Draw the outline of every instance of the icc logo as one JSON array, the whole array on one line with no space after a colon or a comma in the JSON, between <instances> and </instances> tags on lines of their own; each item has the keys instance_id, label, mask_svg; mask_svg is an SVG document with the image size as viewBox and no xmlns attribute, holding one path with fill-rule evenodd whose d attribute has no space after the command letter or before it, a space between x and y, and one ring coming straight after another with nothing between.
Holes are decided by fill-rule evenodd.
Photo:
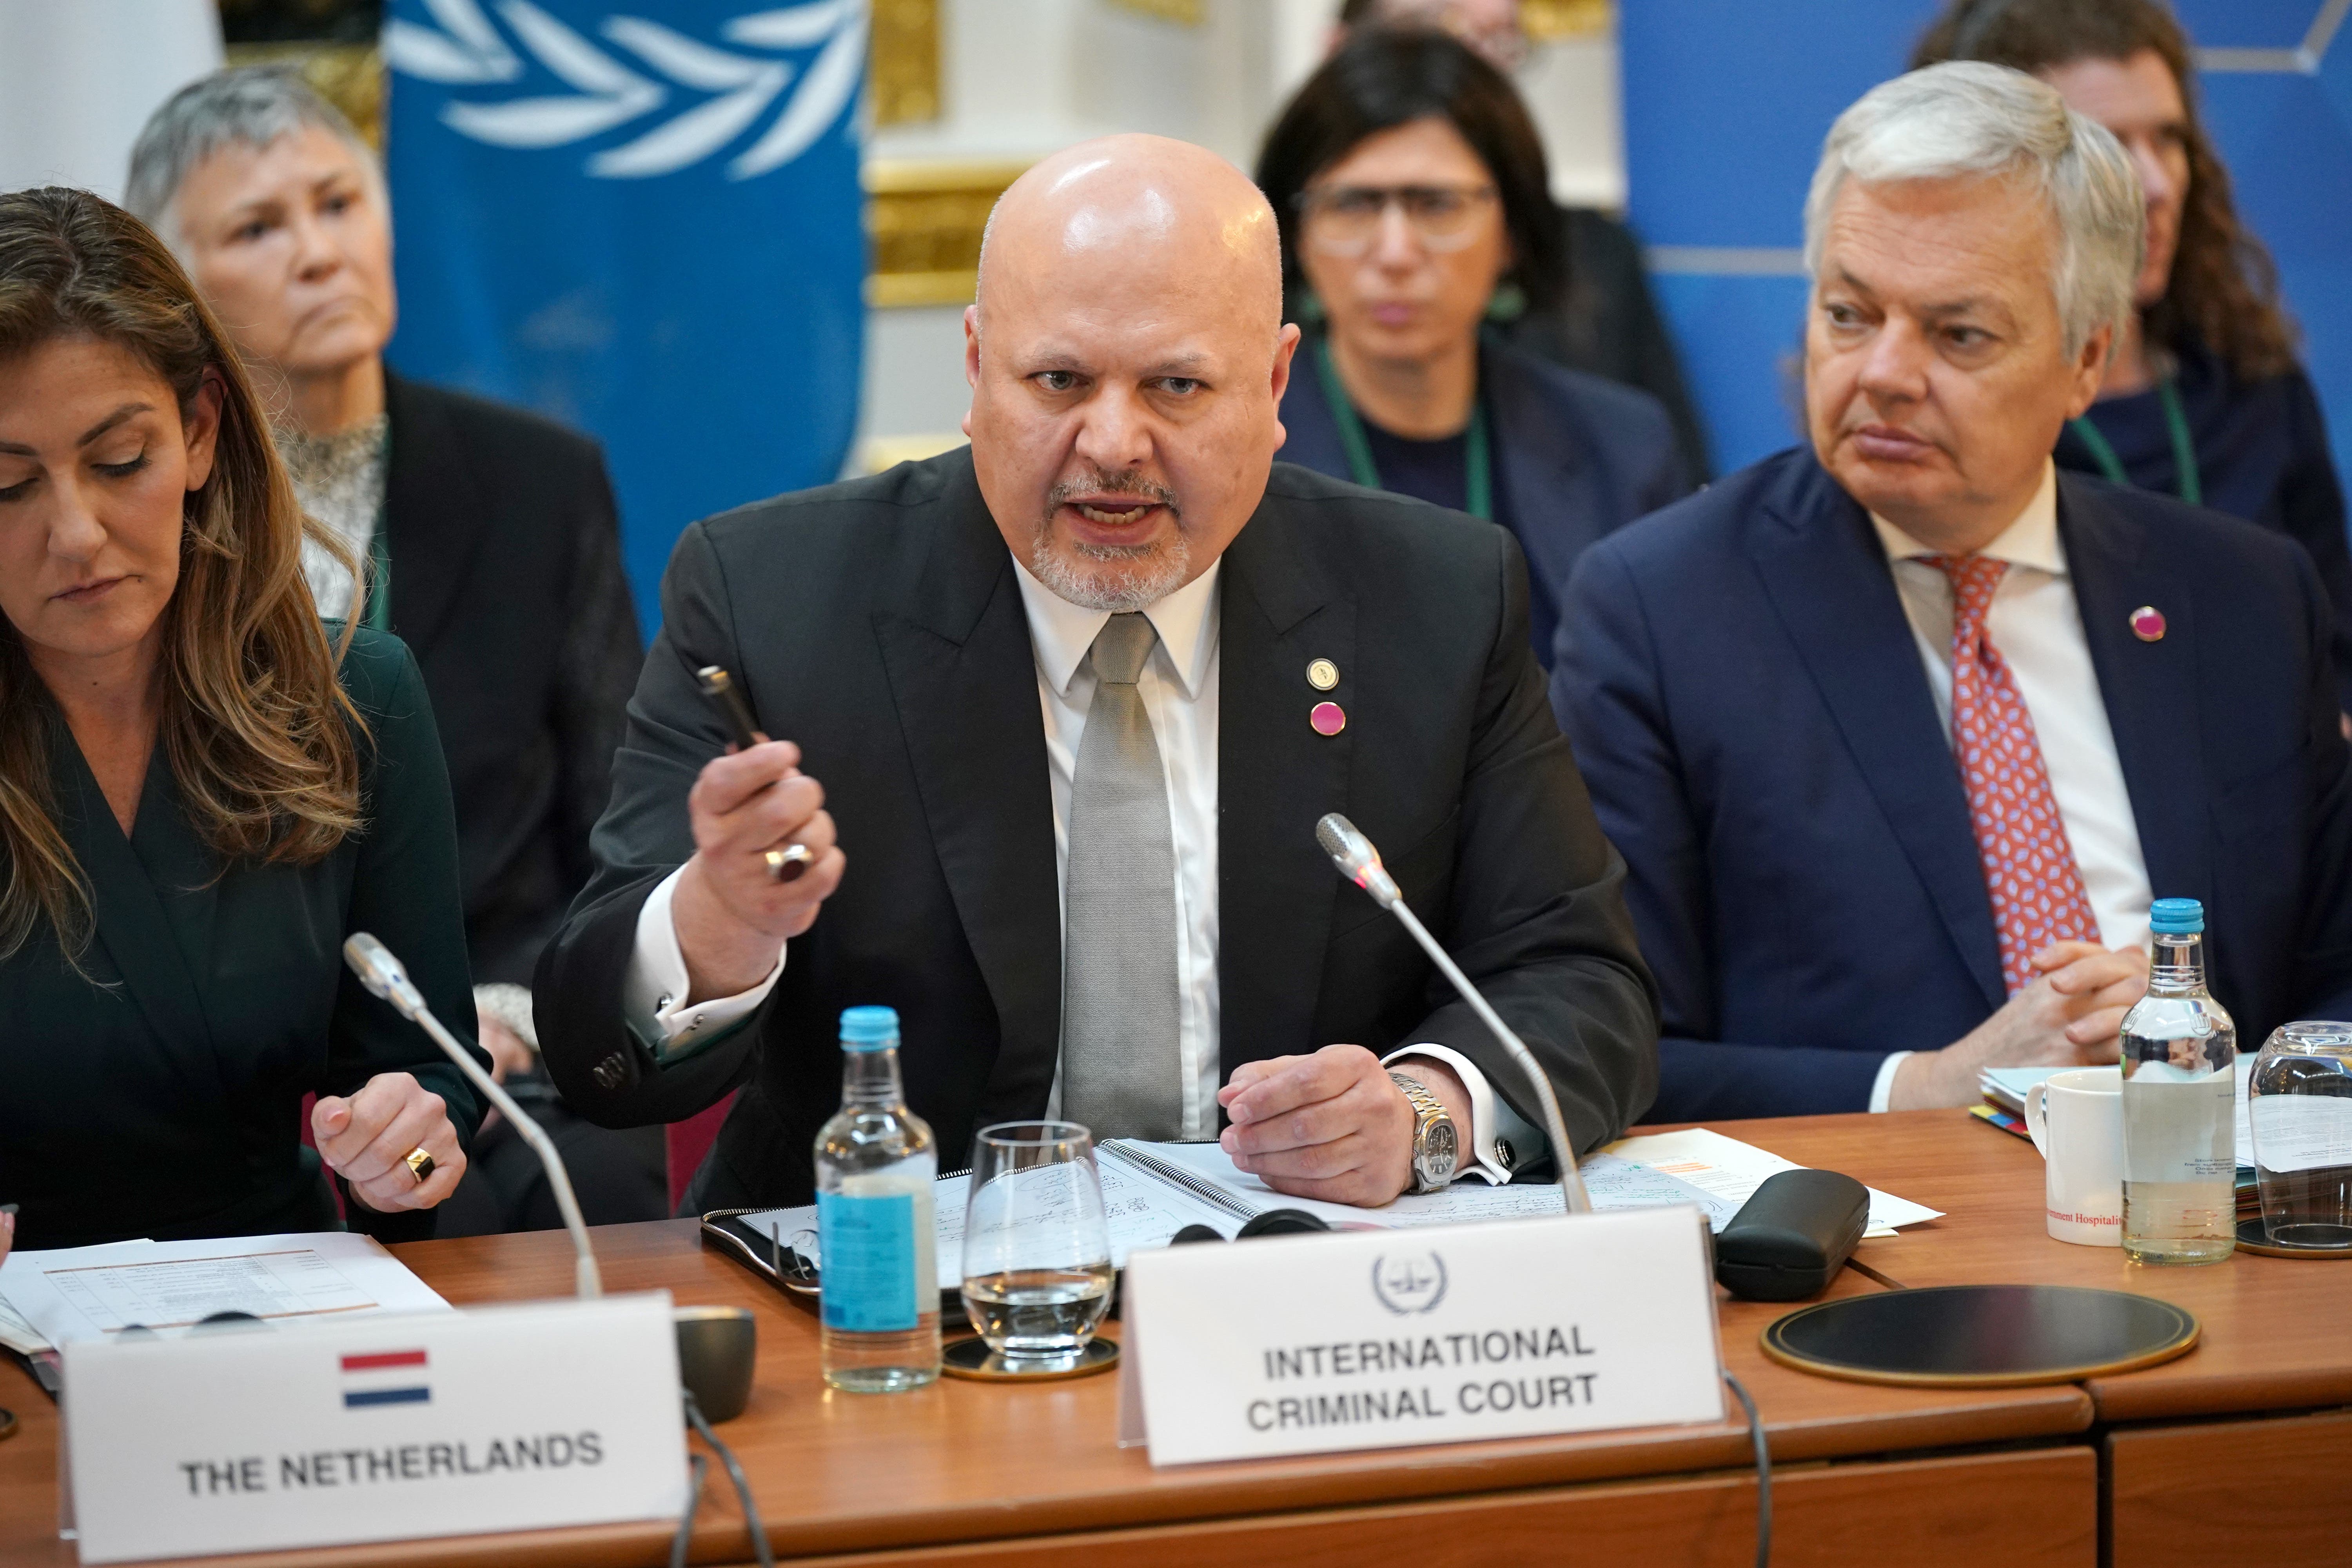
<instances>
[{"instance_id":1,"label":"icc logo","mask_svg":"<svg viewBox=\"0 0 2352 1568\"><path fill-rule=\"evenodd\" d=\"M1384 1256L1374 1260L1371 1276L1373 1292L1382 1306L1398 1316L1427 1313L1437 1308L1447 1291L1447 1273L1441 1256L1432 1251L1393 1258Z\"/></svg>"}]
</instances>

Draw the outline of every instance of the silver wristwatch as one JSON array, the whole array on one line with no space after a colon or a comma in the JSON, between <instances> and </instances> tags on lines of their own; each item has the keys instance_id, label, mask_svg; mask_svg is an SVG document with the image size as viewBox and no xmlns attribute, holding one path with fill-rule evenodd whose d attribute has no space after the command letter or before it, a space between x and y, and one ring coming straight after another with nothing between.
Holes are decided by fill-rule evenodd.
<instances>
[{"instance_id":1,"label":"silver wristwatch","mask_svg":"<svg viewBox=\"0 0 2352 1568\"><path fill-rule=\"evenodd\" d=\"M1454 1122L1441 1102L1419 1081L1393 1069L1389 1076L1409 1102L1415 1117L1412 1150L1413 1182L1411 1192L1426 1193L1444 1187L1454 1176L1459 1160L1459 1135Z\"/></svg>"}]
</instances>

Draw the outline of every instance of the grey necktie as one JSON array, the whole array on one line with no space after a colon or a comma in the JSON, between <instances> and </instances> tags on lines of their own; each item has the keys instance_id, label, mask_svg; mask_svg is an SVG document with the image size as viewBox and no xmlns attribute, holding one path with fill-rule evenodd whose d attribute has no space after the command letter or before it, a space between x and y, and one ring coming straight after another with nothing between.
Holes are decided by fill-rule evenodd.
<instances>
[{"instance_id":1,"label":"grey necktie","mask_svg":"<svg viewBox=\"0 0 2352 1568\"><path fill-rule=\"evenodd\" d=\"M1063 1088L1064 1114L1104 1137L1173 1140L1182 1131L1172 830L1160 754L1136 681L1158 637L1146 615L1129 613L1112 616L1092 645L1097 684L1076 760L1070 812L1066 907Z\"/></svg>"}]
</instances>

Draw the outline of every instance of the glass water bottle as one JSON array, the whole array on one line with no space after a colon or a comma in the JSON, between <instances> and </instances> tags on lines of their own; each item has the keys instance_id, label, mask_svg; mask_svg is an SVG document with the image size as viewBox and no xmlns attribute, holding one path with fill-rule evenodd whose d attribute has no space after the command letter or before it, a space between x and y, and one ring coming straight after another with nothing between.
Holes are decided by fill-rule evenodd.
<instances>
[{"instance_id":1,"label":"glass water bottle","mask_svg":"<svg viewBox=\"0 0 2352 1568\"><path fill-rule=\"evenodd\" d=\"M2200 902L2187 899L2156 900L2151 911L2152 962L2147 994L2125 1016L2120 1031L2125 1152L2122 1243L2127 1257L2139 1263L2209 1263L2227 1258L2235 1247L2234 1024L2207 991Z\"/></svg>"},{"instance_id":2,"label":"glass water bottle","mask_svg":"<svg viewBox=\"0 0 2352 1568\"><path fill-rule=\"evenodd\" d=\"M914 1388L936 1380L940 1367L940 1292L935 1258L934 1190L938 1164L931 1131L907 1108L899 1073L898 1015L889 1007L860 1005L842 1014L843 1092L841 1110L820 1130L814 1150L818 1212L823 1374L832 1387L855 1393L890 1393Z\"/></svg>"},{"instance_id":3,"label":"glass water bottle","mask_svg":"<svg viewBox=\"0 0 2352 1568\"><path fill-rule=\"evenodd\" d=\"M2265 1237L2274 1246L2352 1249L2352 1022L2297 1021L2281 1026L2263 1046L2251 1071L2250 1125Z\"/></svg>"}]
</instances>

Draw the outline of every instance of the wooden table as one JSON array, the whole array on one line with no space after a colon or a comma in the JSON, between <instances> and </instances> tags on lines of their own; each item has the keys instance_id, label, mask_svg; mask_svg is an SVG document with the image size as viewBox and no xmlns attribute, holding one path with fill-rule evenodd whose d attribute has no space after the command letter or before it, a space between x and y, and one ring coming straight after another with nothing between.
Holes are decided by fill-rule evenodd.
<instances>
[{"instance_id":1,"label":"wooden table","mask_svg":"<svg viewBox=\"0 0 2352 1568\"><path fill-rule=\"evenodd\" d=\"M2042 1213L2042 1162L2030 1144L1970 1120L1974 1148L1931 1112L1887 1118L1889 1138L1861 1118L1729 1124L1727 1131L1770 1147L1779 1127L1791 1129L1788 1157L1845 1171L1870 1184L1948 1211L1948 1219L1859 1247L1856 1261L1906 1288L1996 1280L2099 1287L2157 1297L2194 1311L2204 1329L2198 1349L2160 1367L2084 1384L2095 1405L2109 1560L2118 1568L2259 1562L2265 1568L2343 1568L2352 1561L2352 1261L2289 1260L2240 1252L2221 1265L2152 1268L2127 1263L2119 1249L2074 1246L2048 1238Z\"/></svg>"},{"instance_id":2,"label":"wooden table","mask_svg":"<svg viewBox=\"0 0 2352 1568\"><path fill-rule=\"evenodd\" d=\"M1776 1563L2074 1564L2141 1563L2230 1527L2229 1548L2195 1547L2201 1563L2239 1560L2249 1539L2264 1539L2264 1564L2347 1561L2352 1535L2320 1510L2274 1541L2221 1503L2223 1481L2301 1454L2343 1476L2352 1416L2275 1414L2352 1402L2352 1268L2244 1258L2205 1270L2129 1273L2116 1256L2050 1242L2040 1228L2040 1163L2031 1148L1955 1112L1731 1123L1724 1130L1801 1162L1836 1169L1949 1213L1947 1219L1865 1245L1838 1294L1959 1279L2115 1282L2184 1302L2206 1322L2205 1342L2183 1363L2095 1385L1960 1392L1882 1388L1809 1376L1764 1361L1757 1335L1783 1308L1724 1301L1724 1357L1759 1403L1775 1461ZM1739 1423L1153 1470L1140 1451L1116 1447L1114 1379L1023 1389L948 1382L912 1394L877 1398L829 1394L816 1376L814 1321L674 1223L602 1229L596 1238L608 1289L670 1289L680 1301L751 1305L761 1318L759 1380L750 1410L720 1431L742 1458L780 1555L838 1564L1072 1565L1116 1552L1121 1568L1245 1560L1307 1568L1398 1562L1483 1568L1519 1560L1740 1565L1753 1561L1754 1487ZM662 1562L668 1531L650 1523L274 1555L253 1563L624 1564ZM71 1550L54 1539L56 1411L19 1372L0 1372L0 1402L18 1411L26 1430L0 1447L0 1563L70 1563ZM404 1247L403 1259L457 1304L565 1292L571 1255L560 1235L543 1233ZM715 1477L704 1492L694 1560L742 1562L750 1543L730 1490ZM2225 1426L2180 1427L2185 1416L2251 1416Z\"/></svg>"}]
</instances>

